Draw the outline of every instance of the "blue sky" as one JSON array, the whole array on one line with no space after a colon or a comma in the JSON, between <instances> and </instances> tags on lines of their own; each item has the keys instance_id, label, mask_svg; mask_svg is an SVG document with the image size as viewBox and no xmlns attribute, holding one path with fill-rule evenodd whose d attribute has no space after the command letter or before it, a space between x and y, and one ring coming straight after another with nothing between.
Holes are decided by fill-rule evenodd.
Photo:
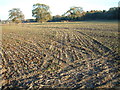
<instances>
[{"instance_id":1,"label":"blue sky","mask_svg":"<svg viewBox=\"0 0 120 90\"><path fill-rule=\"evenodd\" d=\"M70 7L75 6L79 6L83 7L84 12L85 11L94 10L107 10L112 7L117 7L118 5L119 0L0 0L0 11L1 11L0 15L0 19L4 20L8 19L8 13L9 15L8 11L13 8L20 8L20 9L23 13L24 14L26 19L30 18L34 18L32 16L32 8L33 4L38 3L42 3L46 4L50 6L50 10L52 15L59 15L57 14L61 15L67 11Z\"/></svg>"}]
</instances>

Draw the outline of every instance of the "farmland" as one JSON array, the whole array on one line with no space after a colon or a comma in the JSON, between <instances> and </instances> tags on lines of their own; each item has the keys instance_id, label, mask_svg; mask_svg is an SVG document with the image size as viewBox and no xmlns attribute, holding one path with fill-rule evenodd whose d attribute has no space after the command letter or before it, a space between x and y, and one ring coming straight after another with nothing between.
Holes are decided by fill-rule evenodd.
<instances>
[{"instance_id":1,"label":"farmland","mask_svg":"<svg viewBox=\"0 0 120 90\"><path fill-rule=\"evenodd\" d=\"M14 24L2 25L2 46L1 50L2 50L1 56L2 60L2 75L3 79L2 83L5 89L9 87L10 88L16 87L17 88L37 88L35 89L42 88L71 88L75 89L82 88L108 88L117 87L119 83L118 78L119 73L118 71L119 65L118 67L118 62L120 58L119 52L118 33L119 35L118 28L118 24L114 22L115 23L105 22L50 22L45 23L40 23L22 24L12 25Z\"/></svg>"}]
</instances>

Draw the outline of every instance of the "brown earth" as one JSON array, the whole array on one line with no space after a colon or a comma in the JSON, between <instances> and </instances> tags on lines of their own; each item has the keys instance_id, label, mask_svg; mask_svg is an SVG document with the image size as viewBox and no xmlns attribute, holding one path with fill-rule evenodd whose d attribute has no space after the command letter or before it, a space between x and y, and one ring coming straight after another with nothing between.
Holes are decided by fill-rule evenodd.
<instances>
[{"instance_id":1,"label":"brown earth","mask_svg":"<svg viewBox=\"0 0 120 90\"><path fill-rule=\"evenodd\" d=\"M88 34L84 32L81 31L81 27L77 28L72 27L74 28L63 27L61 28L58 24L57 28L53 26L48 25L37 25L30 26L28 25L18 25L11 29L12 26L7 26L10 28L4 29L3 30L2 51L1 55L2 61L2 72L3 82L2 80L3 89L12 88L21 88L30 89L35 88L33 89L46 88L70 88L74 89L87 88L111 88L118 87L119 85L119 70L118 60L120 60L120 57L117 52L114 51L100 42L98 39L92 37ZM84 30L86 30L85 27Z\"/></svg>"}]
</instances>

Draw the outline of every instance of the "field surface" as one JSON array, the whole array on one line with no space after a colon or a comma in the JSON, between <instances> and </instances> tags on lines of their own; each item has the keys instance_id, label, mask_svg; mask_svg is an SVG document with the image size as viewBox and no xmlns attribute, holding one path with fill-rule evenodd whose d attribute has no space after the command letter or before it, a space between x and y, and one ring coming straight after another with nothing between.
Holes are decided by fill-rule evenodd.
<instances>
[{"instance_id":1,"label":"field surface","mask_svg":"<svg viewBox=\"0 0 120 90\"><path fill-rule=\"evenodd\" d=\"M118 65L120 58L118 44L119 46L118 39L118 23L100 22L59 22L57 23L33 23L29 24L9 25L2 25L2 45L0 57L2 58L2 78L3 76L2 84L4 89L9 88L25 88L29 89L36 88L34 89L43 88L71 88L75 89L84 88L111 88L119 86L119 65Z\"/></svg>"}]
</instances>

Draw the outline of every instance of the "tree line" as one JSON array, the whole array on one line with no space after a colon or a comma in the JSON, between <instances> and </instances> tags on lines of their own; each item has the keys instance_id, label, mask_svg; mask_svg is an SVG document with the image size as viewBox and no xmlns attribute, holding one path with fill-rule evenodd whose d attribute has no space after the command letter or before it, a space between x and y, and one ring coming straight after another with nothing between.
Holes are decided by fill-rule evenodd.
<instances>
[{"instance_id":1,"label":"tree line","mask_svg":"<svg viewBox=\"0 0 120 90\"><path fill-rule=\"evenodd\" d=\"M9 11L9 16L8 20L10 20L15 23L19 23L24 21L24 22L44 22L48 21L51 22L66 21L74 21L89 20L106 20L104 19L109 20L120 20L120 7L113 7L108 10L109 11L104 10L100 11L102 10L95 10L87 11L85 12L82 7L72 7L62 15L60 15L52 16L49 9L51 8L49 6L44 4L37 3L33 5L32 16L36 18L34 19L28 19L25 21L24 19L24 15L20 9L18 8L14 8L10 10Z\"/></svg>"},{"instance_id":2,"label":"tree line","mask_svg":"<svg viewBox=\"0 0 120 90\"><path fill-rule=\"evenodd\" d=\"M109 9L108 11L104 10L100 11L102 10L96 10L86 11L86 12L82 10L82 8L77 11L79 7L74 7L74 9L70 8L70 10L69 10L64 14L62 16L58 15L52 17L54 18L50 21L64 21L65 20L70 21L74 21L89 20L120 20L120 7L114 7ZM65 15L66 14L68 15Z\"/></svg>"}]
</instances>

